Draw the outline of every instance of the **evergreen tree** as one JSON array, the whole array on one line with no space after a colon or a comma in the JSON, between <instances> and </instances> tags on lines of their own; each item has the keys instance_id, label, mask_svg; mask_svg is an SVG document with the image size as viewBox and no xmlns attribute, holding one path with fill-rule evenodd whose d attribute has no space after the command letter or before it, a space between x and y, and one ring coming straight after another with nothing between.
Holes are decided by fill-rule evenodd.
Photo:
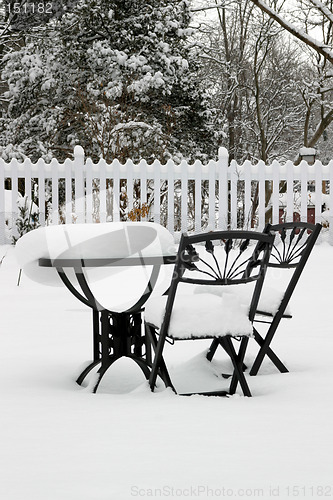
<instances>
[{"instance_id":1,"label":"evergreen tree","mask_svg":"<svg viewBox=\"0 0 333 500\"><path fill-rule=\"evenodd\" d=\"M81 144L88 155L96 159L103 157L110 161L114 158L124 161L128 158L152 160L156 158L164 161L171 157L176 160L213 157L216 152L216 145L210 125L211 117L208 101L199 86L194 53L189 50L189 41L192 31L189 27L190 19L188 0L149 0L143 3L138 0L81 0L73 10L62 15L60 20L51 20L42 37L31 37L23 48L6 56L3 76L9 84L8 96L10 103L7 114L1 121L1 144L8 147L9 143L34 159L43 156L48 159L54 156L61 158L66 157L76 144Z\"/></svg>"}]
</instances>

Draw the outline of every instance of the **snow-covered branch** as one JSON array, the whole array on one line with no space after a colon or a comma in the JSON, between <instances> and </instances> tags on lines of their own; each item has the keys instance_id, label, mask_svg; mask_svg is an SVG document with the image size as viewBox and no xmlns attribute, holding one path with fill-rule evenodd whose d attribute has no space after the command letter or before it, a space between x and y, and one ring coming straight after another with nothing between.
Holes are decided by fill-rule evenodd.
<instances>
[{"instance_id":1,"label":"snow-covered branch","mask_svg":"<svg viewBox=\"0 0 333 500\"><path fill-rule=\"evenodd\" d=\"M310 1L314 7L315 6L332 24L333 22L333 14L331 10L329 10L327 6L323 4L320 0L310 0Z\"/></svg>"},{"instance_id":2,"label":"snow-covered branch","mask_svg":"<svg viewBox=\"0 0 333 500\"><path fill-rule=\"evenodd\" d=\"M294 25L288 21L266 4L264 0L251 0L253 4L260 8L262 11L266 13L286 30L294 36L312 48L330 62L333 63L333 52L326 45L319 41L315 39L302 30L298 28ZM316 0L313 0L313 4ZM315 2L317 3L322 3L320 2Z\"/></svg>"},{"instance_id":3,"label":"snow-covered branch","mask_svg":"<svg viewBox=\"0 0 333 500\"><path fill-rule=\"evenodd\" d=\"M225 7L226 3L227 2L221 2L221 3L208 6L202 7L190 8L190 11L193 12L197 12L209 10L218 8L222 8Z\"/></svg>"}]
</instances>

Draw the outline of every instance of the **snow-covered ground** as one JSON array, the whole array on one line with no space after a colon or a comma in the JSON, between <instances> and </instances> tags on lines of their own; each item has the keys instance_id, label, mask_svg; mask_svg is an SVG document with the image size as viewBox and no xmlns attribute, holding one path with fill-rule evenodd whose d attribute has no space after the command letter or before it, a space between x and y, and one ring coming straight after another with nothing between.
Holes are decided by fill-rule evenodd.
<instances>
[{"instance_id":1,"label":"snow-covered ground","mask_svg":"<svg viewBox=\"0 0 333 500\"><path fill-rule=\"evenodd\" d=\"M0 435L0 498L6 500L128 500L135 498L245 498L311 499L333 497L333 248L324 242L316 246L293 298L292 309L295 318L284 322L274 341L274 349L290 369L290 374L281 374L266 360L257 377L248 377L253 397L210 398L202 396L180 397L165 389L152 394L136 368L126 359L113 366L96 396L75 384L75 376L91 354L91 312L62 287L49 287L30 281L24 274L18 287L17 282L19 271L12 247L0 247L0 301L0 384L1 390ZM167 355L178 387L182 390L203 385L214 388L224 383L217 375L225 362L221 352L211 368L203 355L207 342L182 342L168 348ZM249 365L257 349L252 340L246 361Z\"/></svg>"}]
</instances>

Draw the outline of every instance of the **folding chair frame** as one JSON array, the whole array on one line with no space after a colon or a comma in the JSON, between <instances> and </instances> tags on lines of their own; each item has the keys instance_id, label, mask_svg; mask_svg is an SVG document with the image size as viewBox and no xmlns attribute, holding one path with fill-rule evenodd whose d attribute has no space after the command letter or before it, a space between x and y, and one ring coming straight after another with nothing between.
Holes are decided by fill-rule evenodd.
<instances>
[{"instance_id":1,"label":"folding chair frame","mask_svg":"<svg viewBox=\"0 0 333 500\"><path fill-rule=\"evenodd\" d=\"M310 231L312 232L308 237L304 249L298 262L294 264L290 249L279 263L268 262L268 267L277 268L294 268L295 270L285 292L284 296L277 312L272 319L264 340L260 335L258 331L254 329L255 339L260 346L260 349L250 370L250 375L257 375L266 354L281 373L285 373L289 371L285 366L273 352L270 347L272 341L282 318L292 317L285 314L286 309L289 302L314 246L316 242L322 227L319 223L315 225L303 222L288 222L283 224L273 225L268 224L265 228L264 232L278 233L288 230L295 231L299 229L301 234Z\"/></svg>"},{"instance_id":2,"label":"folding chair frame","mask_svg":"<svg viewBox=\"0 0 333 500\"><path fill-rule=\"evenodd\" d=\"M146 329L151 341L155 354L149 381L151 390L154 391L158 374L162 379L166 387L169 387L176 393L166 366L163 356L163 350L168 334L173 307L178 286L180 282L194 284L225 285L246 283L250 281L256 281L249 313L249 320L253 322L254 317L262 287L265 274L274 238L273 235L246 231L219 231L190 236L182 235L180 243L172 280L168 292L164 318L157 338L155 326L146 322ZM209 279L188 278L184 276L186 269L196 270L195 260L200 260L193 246L195 243L205 242L207 251L213 255L214 250L212 240L220 240L230 242L237 239L257 242L255 249L249 260L250 271L247 266L240 278L225 274L225 267L223 277L220 270L220 276L213 282ZM243 363L248 337L243 337L243 342L237 354L232 341L233 335L225 335L213 339L216 343L222 347L229 356L233 366L233 370L229 390L199 393L194 394L217 395L234 394L239 383L245 396L252 396L243 371ZM259 272L255 276L251 273L256 266ZM213 338L203 335L197 338Z\"/></svg>"},{"instance_id":3,"label":"folding chair frame","mask_svg":"<svg viewBox=\"0 0 333 500\"><path fill-rule=\"evenodd\" d=\"M288 369L273 351L270 346L282 318L291 318L290 315L285 314L286 309L304 268L312 250L316 242L322 227L319 223L315 225L303 222L288 222L276 225L267 224L263 232L265 234L272 233L280 233L282 242L283 249L282 254L274 247L271 255L271 259L275 257L276 262L269 261L268 267L289 269L294 268L295 270L287 287L285 293L278 310L274 316L259 310L255 313L263 317L268 317L267 321L259 319L255 315L254 322L262 323L266 323L270 325L264 338L254 327L254 338L260 347L259 351L249 373L253 376L257 374L266 355L281 373L287 373ZM207 359L211 361L219 344L214 339L207 354ZM301 245L301 253L296 250L298 243L305 233L311 231L305 243ZM293 231L293 236L287 247L286 240L286 231ZM243 338L240 350L245 350L245 341ZM279 254L274 254L274 248ZM299 258L298 262L293 261ZM244 364L243 369L247 369ZM291 242L296 239L294 243Z\"/></svg>"}]
</instances>

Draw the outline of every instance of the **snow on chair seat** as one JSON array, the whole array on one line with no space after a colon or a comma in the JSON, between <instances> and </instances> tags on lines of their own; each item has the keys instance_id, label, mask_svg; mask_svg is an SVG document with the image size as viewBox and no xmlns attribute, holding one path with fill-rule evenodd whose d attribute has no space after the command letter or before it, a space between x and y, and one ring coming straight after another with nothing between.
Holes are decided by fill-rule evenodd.
<instances>
[{"instance_id":1,"label":"snow on chair seat","mask_svg":"<svg viewBox=\"0 0 333 500\"><path fill-rule=\"evenodd\" d=\"M268 286L267 281L268 277L266 277L266 281L264 284L257 308L257 314L272 316L276 314L283 299L286 290L282 290ZM236 290L233 286L227 286L222 288L224 289L208 285L204 287L197 286L192 293L196 294L214 294L223 297L223 295L227 293L233 296L236 301L239 301L243 304L250 304L252 290L247 286L238 286ZM284 314L287 318L292 315L289 303Z\"/></svg>"},{"instance_id":2,"label":"snow on chair seat","mask_svg":"<svg viewBox=\"0 0 333 500\"><path fill-rule=\"evenodd\" d=\"M207 338L217 337L225 335L243 335L252 336L253 332L251 321L249 319L249 307L243 304L232 294L225 293L222 297L208 293L199 295L180 295L174 305L173 308L167 337L176 339ZM145 320L159 330L163 322L167 296L153 298L147 303L145 311Z\"/></svg>"}]
</instances>

